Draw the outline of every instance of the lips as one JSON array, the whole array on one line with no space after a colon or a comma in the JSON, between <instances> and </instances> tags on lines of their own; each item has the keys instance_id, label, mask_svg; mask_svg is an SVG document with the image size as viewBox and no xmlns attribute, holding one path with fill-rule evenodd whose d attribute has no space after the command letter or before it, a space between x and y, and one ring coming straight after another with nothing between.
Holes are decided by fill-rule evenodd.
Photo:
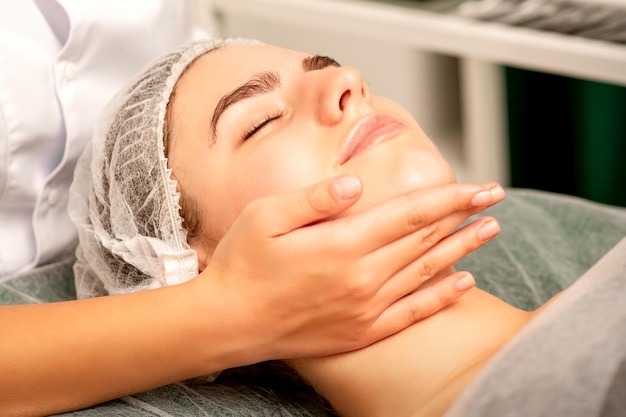
<instances>
[{"instance_id":1,"label":"lips","mask_svg":"<svg viewBox=\"0 0 626 417\"><path fill-rule=\"evenodd\" d=\"M406 125L396 118L388 115L379 114L366 119L359 123L344 145L340 155L340 164L343 164L359 154L369 147L379 142L384 139L393 135L406 128Z\"/></svg>"}]
</instances>

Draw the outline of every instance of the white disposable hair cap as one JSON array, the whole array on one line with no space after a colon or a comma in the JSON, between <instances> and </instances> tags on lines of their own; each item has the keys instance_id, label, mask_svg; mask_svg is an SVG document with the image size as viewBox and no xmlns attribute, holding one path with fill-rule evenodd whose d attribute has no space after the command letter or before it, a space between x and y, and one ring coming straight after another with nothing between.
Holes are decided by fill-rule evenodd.
<instances>
[{"instance_id":1,"label":"white disposable hair cap","mask_svg":"<svg viewBox=\"0 0 626 417\"><path fill-rule=\"evenodd\" d=\"M78 161L70 191L69 213L78 230L79 241L74 268L77 294L79 298L139 291L187 282L198 274L198 262L196 252L187 244L187 234L180 215L179 194L164 152L164 126L168 103L177 81L191 63L206 52L229 45L247 45L260 43L250 39L215 39L195 42L162 56L151 63L130 83L115 96L104 110L95 128L93 137Z\"/></svg>"}]
</instances>

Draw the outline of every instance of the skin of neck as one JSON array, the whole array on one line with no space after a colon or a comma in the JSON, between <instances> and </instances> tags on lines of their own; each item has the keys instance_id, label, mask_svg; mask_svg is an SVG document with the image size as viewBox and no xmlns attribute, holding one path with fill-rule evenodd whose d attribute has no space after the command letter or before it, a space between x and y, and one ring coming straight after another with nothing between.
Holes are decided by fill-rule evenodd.
<instances>
[{"instance_id":1,"label":"skin of neck","mask_svg":"<svg viewBox=\"0 0 626 417\"><path fill-rule=\"evenodd\" d=\"M454 303L439 312L416 323L396 334L360 350L326 357L292 360L288 363L323 396L328 400L342 416L406 416L417 417L442 415L461 392L478 374L493 356L516 334L523 328L538 311L529 312L518 309L475 287ZM447 270L431 280L431 284L452 271Z\"/></svg>"}]
</instances>

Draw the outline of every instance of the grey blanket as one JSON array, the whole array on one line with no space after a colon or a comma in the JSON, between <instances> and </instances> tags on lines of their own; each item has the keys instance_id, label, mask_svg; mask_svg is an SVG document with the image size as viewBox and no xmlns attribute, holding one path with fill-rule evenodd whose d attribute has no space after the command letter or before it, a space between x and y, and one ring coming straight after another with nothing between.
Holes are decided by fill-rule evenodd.
<instances>
[{"instance_id":1,"label":"grey blanket","mask_svg":"<svg viewBox=\"0 0 626 417\"><path fill-rule=\"evenodd\" d=\"M607 206L567 196L529 190L509 189L507 200L487 211L500 220L503 230L495 240L458 263L457 268L471 271L476 277L479 286L520 308L533 309L576 280L626 236L626 209ZM333 416L333 412L308 389L264 364L257 367L225 371L214 383L202 385L186 383L173 384L64 415L71 416ZM46 302L71 299L75 296L71 271L72 259L66 259L0 284L0 304ZM459 410L483 417L510 415L544 415L535 410L523 413L517 401L508 401L517 389L508 389L503 385L478 385L477 381L459 400L452 416L457 417ZM508 377L507 383L514 388L518 378L513 364L526 359L516 356L513 362L502 360L494 361L489 369L497 368ZM553 370L557 381L570 381L577 368L562 366ZM471 400L485 395L502 401L488 402L499 406L479 409ZM604 384L607 398L605 410L610 411L614 391L621 392L617 383ZM557 344L561 339L557 336L556 341L546 353L569 352L571 342ZM560 416L552 404L541 403L545 415ZM479 381L494 381L484 371ZM574 397L572 401L581 401L585 398ZM534 356L529 364L540 360ZM615 374L624 373L623 366ZM531 402L526 395L522 401Z\"/></svg>"},{"instance_id":2,"label":"grey blanket","mask_svg":"<svg viewBox=\"0 0 626 417\"><path fill-rule=\"evenodd\" d=\"M534 319L492 360L481 374L457 400L445 417L523 416L618 417L626 415L626 301L626 237Z\"/></svg>"}]
</instances>

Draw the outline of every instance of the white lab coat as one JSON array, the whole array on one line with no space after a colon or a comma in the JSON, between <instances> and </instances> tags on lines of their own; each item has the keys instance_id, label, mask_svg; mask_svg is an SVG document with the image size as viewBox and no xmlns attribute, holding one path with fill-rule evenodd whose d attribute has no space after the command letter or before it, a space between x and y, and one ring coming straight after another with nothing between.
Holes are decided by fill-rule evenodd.
<instances>
[{"instance_id":1,"label":"white lab coat","mask_svg":"<svg viewBox=\"0 0 626 417\"><path fill-rule=\"evenodd\" d=\"M20 0L0 2L0 281L17 273L54 260L74 251L77 240L75 229L67 214L68 191L76 161L85 144L91 137L93 126L101 110L113 94L151 59L183 42L208 34L193 26L187 0L116 0L96 1L74 0Z\"/></svg>"}]
</instances>

